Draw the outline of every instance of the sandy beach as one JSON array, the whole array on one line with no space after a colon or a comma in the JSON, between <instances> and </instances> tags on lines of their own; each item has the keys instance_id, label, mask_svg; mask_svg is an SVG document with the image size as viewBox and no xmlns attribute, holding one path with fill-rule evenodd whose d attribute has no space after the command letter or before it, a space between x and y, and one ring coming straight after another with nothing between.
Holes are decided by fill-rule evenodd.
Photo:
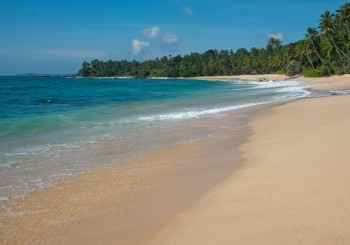
<instances>
[{"instance_id":1,"label":"sandy beach","mask_svg":"<svg viewBox=\"0 0 350 245\"><path fill-rule=\"evenodd\" d=\"M318 90L334 90L349 89L350 74L346 74L341 76L321 77L317 78L309 78L301 76L294 77L290 77L285 75L269 74L265 74L261 75L248 75L226 76L199 77L194 79L207 80L211 80L230 81L234 80L239 81L282 81L290 80L288 81L295 81L307 83L316 83L321 84L313 89Z\"/></svg>"},{"instance_id":2,"label":"sandy beach","mask_svg":"<svg viewBox=\"0 0 350 245\"><path fill-rule=\"evenodd\" d=\"M149 244L348 244L350 237L350 165L349 146L350 95L310 99L293 102L270 109L267 114L254 120L250 124L255 132L241 148L245 161L243 167L233 173L231 177L211 190L194 205L180 214L154 237ZM299 78L298 81L328 83L318 88L328 90L349 89L350 85L349 75L318 79Z\"/></svg>"},{"instance_id":3,"label":"sandy beach","mask_svg":"<svg viewBox=\"0 0 350 245\"><path fill-rule=\"evenodd\" d=\"M277 81L281 81L289 79L289 77L285 75L270 74L266 74L260 75L243 75L223 76L210 76L200 77L196 77L193 79L206 80L217 80L228 81L232 80L247 81L268 81L272 80Z\"/></svg>"},{"instance_id":4,"label":"sandy beach","mask_svg":"<svg viewBox=\"0 0 350 245\"><path fill-rule=\"evenodd\" d=\"M348 152L350 148L350 95L339 95L327 97L306 99L283 104L257 106L223 116L207 119L192 127L205 125L216 130L212 138L166 148L126 163L112 166L65 179L53 187L42 188L15 202L15 206L0 207L1 212L13 213L13 217L0 221L0 243L5 244L199 244L348 244L350 237L350 156ZM337 90L350 88L350 74L327 78L292 78L296 81L323 84L315 89ZM213 80L287 80L287 76L279 75L250 76L199 78Z\"/></svg>"}]
</instances>

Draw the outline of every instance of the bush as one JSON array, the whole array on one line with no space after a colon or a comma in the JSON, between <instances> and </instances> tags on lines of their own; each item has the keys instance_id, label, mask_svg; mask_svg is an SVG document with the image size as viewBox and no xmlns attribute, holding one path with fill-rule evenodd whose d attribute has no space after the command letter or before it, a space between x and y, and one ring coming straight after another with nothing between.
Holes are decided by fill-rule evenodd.
<instances>
[{"instance_id":1,"label":"bush","mask_svg":"<svg viewBox=\"0 0 350 245\"><path fill-rule=\"evenodd\" d=\"M350 63L349 61L345 68L345 74L350 74Z\"/></svg>"},{"instance_id":2,"label":"bush","mask_svg":"<svg viewBox=\"0 0 350 245\"><path fill-rule=\"evenodd\" d=\"M345 68L343 67L338 67L336 68L335 68L337 76L338 75L342 75L346 73Z\"/></svg>"},{"instance_id":3,"label":"bush","mask_svg":"<svg viewBox=\"0 0 350 245\"><path fill-rule=\"evenodd\" d=\"M333 68L335 64L329 61L330 60L325 60L322 65L318 67L318 70L321 72L322 76L329 76L333 74L334 74Z\"/></svg>"},{"instance_id":4,"label":"bush","mask_svg":"<svg viewBox=\"0 0 350 245\"><path fill-rule=\"evenodd\" d=\"M337 66L334 66L334 73L338 75L349 74L350 72L350 62L349 60L345 60L344 63L339 63L335 65Z\"/></svg>"},{"instance_id":5,"label":"bush","mask_svg":"<svg viewBox=\"0 0 350 245\"><path fill-rule=\"evenodd\" d=\"M320 70L316 69L309 69L305 71L303 75L305 76L303 77L322 77L322 74Z\"/></svg>"},{"instance_id":6,"label":"bush","mask_svg":"<svg viewBox=\"0 0 350 245\"><path fill-rule=\"evenodd\" d=\"M280 75L284 75L286 73L282 70L279 70L275 72L277 73L275 74Z\"/></svg>"}]
</instances>

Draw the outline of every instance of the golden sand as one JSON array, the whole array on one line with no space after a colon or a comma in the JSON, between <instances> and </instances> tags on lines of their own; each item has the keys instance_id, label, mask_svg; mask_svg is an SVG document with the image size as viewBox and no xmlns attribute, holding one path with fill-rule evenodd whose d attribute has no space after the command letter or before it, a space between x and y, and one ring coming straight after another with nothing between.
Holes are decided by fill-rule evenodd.
<instances>
[{"instance_id":1,"label":"golden sand","mask_svg":"<svg viewBox=\"0 0 350 245\"><path fill-rule=\"evenodd\" d=\"M267 115L255 119L251 123L255 133L241 149L246 160L244 166L233 173L229 179L214 188L193 206L179 214L175 219L156 234L148 244L349 244L350 236L350 95L346 95L297 101L273 108ZM347 75L340 78L322 79L327 85L327 89L349 89L350 81ZM318 83L318 79L312 80Z\"/></svg>"}]
</instances>

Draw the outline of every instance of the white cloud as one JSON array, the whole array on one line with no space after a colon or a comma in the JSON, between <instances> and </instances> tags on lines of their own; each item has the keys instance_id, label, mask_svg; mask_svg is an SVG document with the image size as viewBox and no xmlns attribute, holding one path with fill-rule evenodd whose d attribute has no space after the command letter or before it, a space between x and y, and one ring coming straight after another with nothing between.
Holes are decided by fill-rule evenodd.
<instances>
[{"instance_id":1,"label":"white cloud","mask_svg":"<svg viewBox=\"0 0 350 245\"><path fill-rule=\"evenodd\" d=\"M158 35L161 31L159 27L157 26L154 27L146 28L141 31L141 34L145 36L146 37L150 38L154 38L158 36Z\"/></svg>"},{"instance_id":2,"label":"white cloud","mask_svg":"<svg viewBox=\"0 0 350 245\"><path fill-rule=\"evenodd\" d=\"M282 41L285 39L284 35L280 33L275 33L277 34L268 34L266 35L270 38L273 38L278 39Z\"/></svg>"},{"instance_id":3,"label":"white cloud","mask_svg":"<svg viewBox=\"0 0 350 245\"><path fill-rule=\"evenodd\" d=\"M65 50L51 49L49 50L41 50L37 51L37 53L47 55L62 56L66 57L85 58L89 57L98 58L104 56L104 52L100 51L88 50Z\"/></svg>"},{"instance_id":4,"label":"white cloud","mask_svg":"<svg viewBox=\"0 0 350 245\"><path fill-rule=\"evenodd\" d=\"M175 34L169 33L167 32L166 34L165 32L161 39L161 41L169 45L172 45L177 43L178 41L179 43L179 36Z\"/></svg>"},{"instance_id":5,"label":"white cloud","mask_svg":"<svg viewBox=\"0 0 350 245\"><path fill-rule=\"evenodd\" d=\"M150 46L150 43L149 42L141 41L137 40L139 39L135 39L133 40L132 41L132 53L136 55L137 54L141 53L144 50Z\"/></svg>"},{"instance_id":6,"label":"white cloud","mask_svg":"<svg viewBox=\"0 0 350 245\"><path fill-rule=\"evenodd\" d=\"M192 9L188 7L183 7L182 11L187 14L190 15L194 15L194 13Z\"/></svg>"}]
</instances>

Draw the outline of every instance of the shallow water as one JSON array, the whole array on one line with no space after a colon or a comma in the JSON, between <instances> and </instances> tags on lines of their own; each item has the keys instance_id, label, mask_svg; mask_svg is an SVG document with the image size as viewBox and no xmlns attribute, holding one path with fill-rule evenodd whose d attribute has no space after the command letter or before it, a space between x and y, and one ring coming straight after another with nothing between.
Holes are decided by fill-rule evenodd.
<instances>
[{"instance_id":1,"label":"shallow water","mask_svg":"<svg viewBox=\"0 0 350 245\"><path fill-rule=\"evenodd\" d=\"M260 104L289 100L309 96L310 92L305 90L307 86L296 82L253 82L249 83L187 80L183 79L107 79L42 78L24 77L0 77L0 200L6 200L9 195L24 193L39 187L51 185L60 178L91 170L100 166L126 161L162 147L209 137L213 133L209 127L192 127L191 125L199 118L219 116L229 111Z\"/></svg>"}]
</instances>

